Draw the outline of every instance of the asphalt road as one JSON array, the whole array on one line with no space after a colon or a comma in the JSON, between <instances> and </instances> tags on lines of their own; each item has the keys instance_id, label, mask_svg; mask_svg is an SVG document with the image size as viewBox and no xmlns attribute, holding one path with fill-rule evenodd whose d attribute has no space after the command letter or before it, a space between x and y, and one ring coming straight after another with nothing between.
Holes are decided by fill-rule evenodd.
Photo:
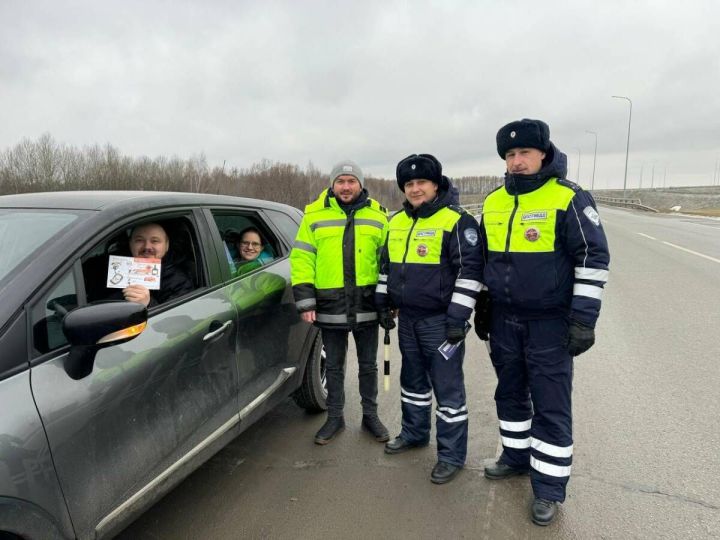
<instances>
[{"instance_id":1,"label":"asphalt road","mask_svg":"<svg viewBox=\"0 0 720 540\"><path fill-rule=\"evenodd\" d=\"M493 398L495 379L484 344L473 335L468 342L465 372L471 418L467 468L451 483L439 487L428 480L435 458L435 445L391 457L359 427L361 417L355 367L349 362L347 382L346 431L324 448L311 442L324 417L305 414L289 399L233 442L121 534L123 539L190 538L489 538L720 538L720 339L720 221L693 217L654 215L603 207L600 211L611 246L612 265L594 349L576 359L574 387L575 438L573 472L566 500L554 525L543 529L529 523L532 494L527 476L494 483L481 477L484 462L498 454L498 437ZM399 353L393 344L392 384L389 393L379 392L380 415L395 436L400 430Z\"/></svg>"}]
</instances>

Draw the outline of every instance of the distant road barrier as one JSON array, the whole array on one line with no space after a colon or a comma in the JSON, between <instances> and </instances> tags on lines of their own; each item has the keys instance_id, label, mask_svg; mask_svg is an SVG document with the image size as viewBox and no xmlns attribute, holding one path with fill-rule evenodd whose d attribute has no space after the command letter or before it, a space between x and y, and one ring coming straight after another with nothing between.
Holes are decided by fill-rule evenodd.
<instances>
[{"instance_id":1,"label":"distant road barrier","mask_svg":"<svg viewBox=\"0 0 720 540\"><path fill-rule=\"evenodd\" d=\"M642 204L640 199L620 198L605 197L599 196L594 196L594 200L598 203L613 206L618 206L637 209L656 213L660 212L658 210Z\"/></svg>"},{"instance_id":2,"label":"distant road barrier","mask_svg":"<svg viewBox=\"0 0 720 540\"><path fill-rule=\"evenodd\" d=\"M482 214L483 203L475 203L473 204L461 204L462 208L472 215L477 217Z\"/></svg>"},{"instance_id":3,"label":"distant road barrier","mask_svg":"<svg viewBox=\"0 0 720 540\"><path fill-rule=\"evenodd\" d=\"M660 212L656 209L642 204L640 199L614 198L610 197L594 196L595 201L601 204L631 208L657 213ZM461 205L467 212L474 216L479 217L482 213L483 203L476 203L474 204L467 204Z\"/></svg>"}]
</instances>

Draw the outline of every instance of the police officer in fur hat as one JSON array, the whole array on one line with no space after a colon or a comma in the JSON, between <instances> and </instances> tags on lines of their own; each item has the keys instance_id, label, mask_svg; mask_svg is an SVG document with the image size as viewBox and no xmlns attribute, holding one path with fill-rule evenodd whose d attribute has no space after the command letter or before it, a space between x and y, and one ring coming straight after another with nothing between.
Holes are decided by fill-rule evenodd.
<instances>
[{"instance_id":1,"label":"police officer in fur hat","mask_svg":"<svg viewBox=\"0 0 720 540\"><path fill-rule=\"evenodd\" d=\"M573 449L571 401L573 358L588 350L595 343L594 328L599 315L604 284L608 278L609 251L604 231L592 195L566 179L567 158L551 143L548 124L539 120L524 119L504 125L497 133L497 150L507 167L504 184L486 197L484 202L481 231L485 262L483 280L489 291L491 309L478 309L475 321L479 338L490 341L491 359L498 378L495 396L503 451L494 465L485 468L485 478L502 479L529 472L535 497L531 512L533 523L547 526L555 517L558 504L564 501L571 468Z\"/></svg>"},{"instance_id":2,"label":"police officer in fur hat","mask_svg":"<svg viewBox=\"0 0 720 540\"><path fill-rule=\"evenodd\" d=\"M402 355L401 386L402 428L399 435L385 445L385 453L395 454L428 445L430 435L433 392L436 400L437 462L431 473L432 483L441 484L451 481L464 465L466 457L468 418L463 372L464 340L478 293L481 288L481 252L478 248L479 228L477 221L458 206L457 193L447 177L443 176L440 162L430 154L414 154L402 160L397 167L397 181L406 198L402 210L390 219L388 238L382 252L380 274L376 291L376 303L380 311L380 323L385 329L394 326L391 310L399 309L399 344Z\"/></svg>"}]
</instances>

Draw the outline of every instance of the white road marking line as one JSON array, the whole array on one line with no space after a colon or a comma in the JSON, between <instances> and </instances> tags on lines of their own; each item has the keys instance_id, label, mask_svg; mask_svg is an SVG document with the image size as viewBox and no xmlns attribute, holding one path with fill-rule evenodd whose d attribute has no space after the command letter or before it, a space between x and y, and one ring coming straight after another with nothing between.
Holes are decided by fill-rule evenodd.
<instances>
[{"instance_id":1,"label":"white road marking line","mask_svg":"<svg viewBox=\"0 0 720 540\"><path fill-rule=\"evenodd\" d=\"M637 234L641 236L645 237L652 240L656 240L657 239L649 235L643 233L639 233L639 232L635 234Z\"/></svg>"},{"instance_id":2,"label":"white road marking line","mask_svg":"<svg viewBox=\"0 0 720 540\"><path fill-rule=\"evenodd\" d=\"M667 245L675 248L695 255L709 260L720 264L720 259L705 255L695 251L676 245L669 242L663 241L663 243Z\"/></svg>"}]
</instances>

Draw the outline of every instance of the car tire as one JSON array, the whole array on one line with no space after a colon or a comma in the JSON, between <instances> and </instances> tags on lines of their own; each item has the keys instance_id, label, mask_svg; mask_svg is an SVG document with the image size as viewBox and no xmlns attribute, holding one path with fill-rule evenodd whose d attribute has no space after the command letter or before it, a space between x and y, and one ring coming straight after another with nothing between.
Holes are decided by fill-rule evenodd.
<instances>
[{"instance_id":1,"label":"car tire","mask_svg":"<svg viewBox=\"0 0 720 540\"><path fill-rule=\"evenodd\" d=\"M325 381L325 352L320 334L318 334L311 349L309 357L306 364L302 382L300 386L292 396L299 407L306 409L307 412L318 413L327 410L326 400L327 398L327 393Z\"/></svg>"}]
</instances>

